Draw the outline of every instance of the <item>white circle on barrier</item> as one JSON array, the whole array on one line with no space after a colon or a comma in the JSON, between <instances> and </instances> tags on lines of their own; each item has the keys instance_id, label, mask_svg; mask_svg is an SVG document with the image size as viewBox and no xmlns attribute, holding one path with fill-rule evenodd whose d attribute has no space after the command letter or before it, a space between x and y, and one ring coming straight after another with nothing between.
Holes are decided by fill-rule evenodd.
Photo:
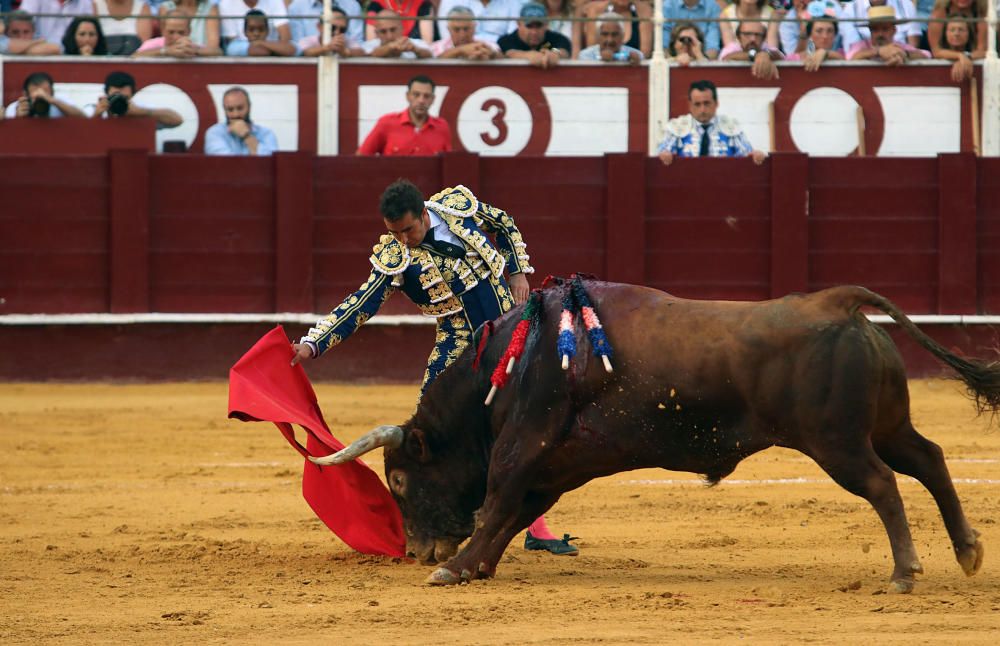
<instances>
[{"instance_id":1,"label":"white circle on barrier","mask_svg":"<svg viewBox=\"0 0 1000 646\"><path fill-rule=\"evenodd\" d=\"M466 98L459 111L457 129L460 140L466 150L486 156L498 155L509 156L517 155L523 150L531 138L533 123L530 107L519 94L508 88L499 86L487 86L475 91Z\"/></svg>"},{"instance_id":2,"label":"white circle on barrier","mask_svg":"<svg viewBox=\"0 0 1000 646\"><path fill-rule=\"evenodd\" d=\"M174 85L158 83L146 86L137 92L133 99L137 105L147 108L169 108L179 113L183 119L183 123L175 128L158 128L156 132L156 146L157 152L162 152L164 141L180 140L184 141L189 150L197 135L199 124L198 112L195 105L187 93Z\"/></svg>"},{"instance_id":3,"label":"white circle on barrier","mask_svg":"<svg viewBox=\"0 0 1000 646\"><path fill-rule=\"evenodd\" d=\"M837 88L823 87L811 90L800 97L792 109L789 126L791 137L799 151L816 156L847 156L859 146L857 111L859 105L850 94Z\"/></svg>"}]
</instances>

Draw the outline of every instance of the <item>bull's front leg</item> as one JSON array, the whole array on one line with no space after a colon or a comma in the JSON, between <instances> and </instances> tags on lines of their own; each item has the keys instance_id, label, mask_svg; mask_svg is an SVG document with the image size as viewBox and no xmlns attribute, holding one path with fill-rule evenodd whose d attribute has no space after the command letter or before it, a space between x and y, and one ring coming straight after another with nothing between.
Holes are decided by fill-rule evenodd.
<instances>
[{"instance_id":1,"label":"bull's front leg","mask_svg":"<svg viewBox=\"0 0 1000 646\"><path fill-rule=\"evenodd\" d=\"M427 582L433 584L453 584L473 579L493 576L500 558L513 537L554 504L559 495L532 491L532 485L536 475L555 445L552 437L538 437L531 434L520 434L511 426L501 433L491 453L486 496L476 518L476 527L469 541L461 551L431 574ZM559 429L561 424L550 419L540 423L530 424L522 421L521 428Z\"/></svg>"},{"instance_id":2,"label":"bull's front leg","mask_svg":"<svg viewBox=\"0 0 1000 646\"><path fill-rule=\"evenodd\" d=\"M493 577L502 554L513 538L554 504L558 496L542 496L531 494L509 495L515 492L502 490L487 495L483 506L477 516L476 529L466 546L455 556L431 574L426 582L433 585L451 585L482 578Z\"/></svg>"}]
</instances>

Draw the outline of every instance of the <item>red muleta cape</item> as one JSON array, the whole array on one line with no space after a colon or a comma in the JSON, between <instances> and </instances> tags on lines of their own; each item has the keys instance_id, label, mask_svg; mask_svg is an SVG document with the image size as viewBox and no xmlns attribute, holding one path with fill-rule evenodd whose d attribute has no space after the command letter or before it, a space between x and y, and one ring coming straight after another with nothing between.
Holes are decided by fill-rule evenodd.
<instances>
[{"instance_id":1,"label":"red muleta cape","mask_svg":"<svg viewBox=\"0 0 1000 646\"><path fill-rule=\"evenodd\" d=\"M331 434L318 405L316 395L301 365L291 366L292 349L282 327L277 326L258 341L230 370L229 389L229 417L245 421L272 421L289 443L304 457L327 455L345 446ZM304 461L303 496L319 518L346 544L359 552L400 557L405 553L405 541L399 508L375 472L358 459L345 464L323 467ZM305 449L295 438L292 424L297 424L307 432L308 438Z\"/></svg>"}]
</instances>

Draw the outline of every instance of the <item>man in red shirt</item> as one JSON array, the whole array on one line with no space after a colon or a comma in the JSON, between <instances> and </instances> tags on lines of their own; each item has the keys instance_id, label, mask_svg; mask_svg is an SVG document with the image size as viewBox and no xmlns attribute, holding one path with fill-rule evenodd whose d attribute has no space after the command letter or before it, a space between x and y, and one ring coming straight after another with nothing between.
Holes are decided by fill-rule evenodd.
<instances>
[{"instance_id":1,"label":"man in red shirt","mask_svg":"<svg viewBox=\"0 0 1000 646\"><path fill-rule=\"evenodd\" d=\"M429 110L434 101L435 82L427 76L420 75L412 78L409 82L406 96L409 106L406 110L387 114L381 117L357 151L357 155L429 156L452 150L450 128L445 120L430 115Z\"/></svg>"}]
</instances>

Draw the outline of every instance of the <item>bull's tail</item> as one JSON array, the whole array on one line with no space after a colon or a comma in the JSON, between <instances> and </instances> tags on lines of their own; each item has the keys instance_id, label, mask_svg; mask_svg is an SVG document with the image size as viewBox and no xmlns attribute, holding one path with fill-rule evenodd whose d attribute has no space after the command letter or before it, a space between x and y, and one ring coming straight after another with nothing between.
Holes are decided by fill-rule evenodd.
<instances>
[{"instance_id":1,"label":"bull's tail","mask_svg":"<svg viewBox=\"0 0 1000 646\"><path fill-rule=\"evenodd\" d=\"M1000 412L1000 361L985 361L960 357L944 348L923 332L889 300L862 287L850 287L854 303L851 310L853 315L862 305L874 307L889 315L912 338L941 361L951 367L966 385L970 396L975 401L978 412L990 411L993 415Z\"/></svg>"}]
</instances>

